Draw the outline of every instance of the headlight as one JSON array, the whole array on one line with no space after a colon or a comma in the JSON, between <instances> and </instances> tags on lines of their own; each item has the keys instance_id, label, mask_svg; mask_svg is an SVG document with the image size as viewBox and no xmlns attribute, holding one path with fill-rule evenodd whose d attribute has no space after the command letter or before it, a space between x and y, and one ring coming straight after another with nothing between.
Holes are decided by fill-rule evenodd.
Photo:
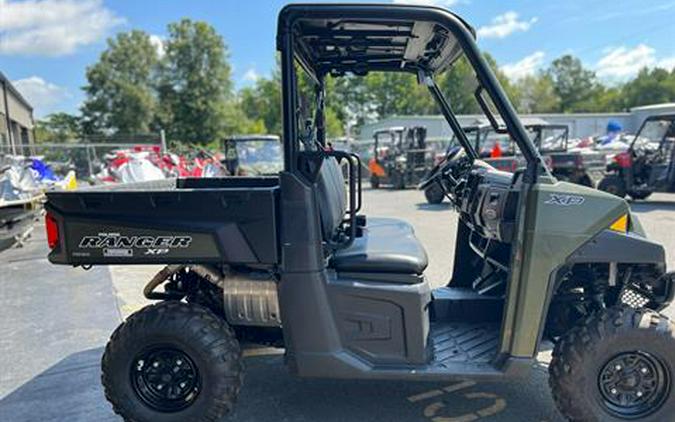
<instances>
[{"instance_id":1,"label":"headlight","mask_svg":"<svg viewBox=\"0 0 675 422\"><path fill-rule=\"evenodd\" d=\"M407 162L407 158L404 156L401 156L397 157L395 161L398 163L405 163Z\"/></svg>"}]
</instances>

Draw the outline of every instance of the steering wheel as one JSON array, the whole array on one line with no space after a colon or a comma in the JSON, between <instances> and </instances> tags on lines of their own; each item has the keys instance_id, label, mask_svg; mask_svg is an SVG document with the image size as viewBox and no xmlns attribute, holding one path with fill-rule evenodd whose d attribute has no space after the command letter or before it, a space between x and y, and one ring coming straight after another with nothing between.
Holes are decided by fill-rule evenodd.
<instances>
[{"instance_id":1,"label":"steering wheel","mask_svg":"<svg viewBox=\"0 0 675 422\"><path fill-rule=\"evenodd\" d=\"M457 184L457 182L453 176L451 171L457 161L464 155L459 152L463 151L458 146L453 148L449 148L444 158L434 166L425 179L420 182L418 186L418 190L424 190L436 181L440 181L440 178L444 176L450 179L451 183Z\"/></svg>"}]
</instances>

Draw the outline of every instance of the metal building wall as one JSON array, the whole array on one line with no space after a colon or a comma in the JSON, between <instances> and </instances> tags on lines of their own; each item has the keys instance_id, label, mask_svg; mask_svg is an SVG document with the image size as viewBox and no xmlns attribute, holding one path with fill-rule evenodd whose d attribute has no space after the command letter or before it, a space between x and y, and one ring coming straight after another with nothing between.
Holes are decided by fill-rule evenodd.
<instances>
[{"instance_id":1,"label":"metal building wall","mask_svg":"<svg viewBox=\"0 0 675 422\"><path fill-rule=\"evenodd\" d=\"M33 109L15 88L11 85L11 81L0 72L0 120L0 146L4 152L19 152L19 150L13 147L24 144L32 145L34 141L34 128Z\"/></svg>"},{"instance_id":2,"label":"metal building wall","mask_svg":"<svg viewBox=\"0 0 675 422\"><path fill-rule=\"evenodd\" d=\"M540 118L552 123L569 125L571 138L581 138L605 133L608 122L614 120L622 124L626 132L633 133L637 130L641 121L637 119L630 113L599 113L565 114L541 114L521 115L522 119L533 118ZM430 116L393 116L375 123L362 126L358 139L364 141L372 139L373 132L379 129L396 126L426 126L428 136L434 138L439 137L443 138L452 136L451 130L441 115L434 115ZM485 120L483 115L459 115L458 119L463 126L473 124L478 120Z\"/></svg>"}]
</instances>

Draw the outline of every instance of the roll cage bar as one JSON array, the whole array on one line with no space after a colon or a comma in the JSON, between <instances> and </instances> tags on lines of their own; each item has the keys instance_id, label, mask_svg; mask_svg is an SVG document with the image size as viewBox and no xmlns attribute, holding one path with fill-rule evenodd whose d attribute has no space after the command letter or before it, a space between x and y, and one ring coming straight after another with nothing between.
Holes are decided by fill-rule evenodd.
<instances>
[{"instance_id":1,"label":"roll cage bar","mask_svg":"<svg viewBox=\"0 0 675 422\"><path fill-rule=\"evenodd\" d=\"M349 73L362 76L371 71L409 72L417 75L419 82L426 85L452 130L469 156L477 158L452 109L434 80L434 75L450 67L463 53L474 70L479 84L478 95L481 90L487 94L510 134L518 145L528 163L524 178L526 182L532 183L536 181L539 166L544 164L497 79L475 42L475 31L459 17L443 9L435 7L403 5L329 4L291 4L283 8L279 15L277 39L277 49L281 52L284 159L285 170L293 172L297 169L297 155L299 151L299 130L297 118L298 102L298 84L295 75L295 61L314 82L318 100L315 121L317 143L325 145L325 130L323 125L324 81L326 75L340 76Z\"/></svg>"}]
</instances>

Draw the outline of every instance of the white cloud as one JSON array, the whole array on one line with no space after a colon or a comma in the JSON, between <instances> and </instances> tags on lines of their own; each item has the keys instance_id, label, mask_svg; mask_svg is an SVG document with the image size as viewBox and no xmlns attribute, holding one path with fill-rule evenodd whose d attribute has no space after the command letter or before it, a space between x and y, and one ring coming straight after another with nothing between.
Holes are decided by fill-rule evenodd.
<instances>
[{"instance_id":1,"label":"white cloud","mask_svg":"<svg viewBox=\"0 0 675 422\"><path fill-rule=\"evenodd\" d=\"M537 51L516 62L506 64L500 67L502 71L509 79L514 81L533 74L543 65L545 54L543 51Z\"/></svg>"},{"instance_id":2,"label":"white cloud","mask_svg":"<svg viewBox=\"0 0 675 422\"><path fill-rule=\"evenodd\" d=\"M597 75L602 78L609 80L620 81L626 80L634 76L643 68L663 67L669 70L675 68L675 57L669 57L657 59L655 49L645 44L640 44L633 48L622 46L605 50L605 54L597 63L595 67Z\"/></svg>"},{"instance_id":3,"label":"white cloud","mask_svg":"<svg viewBox=\"0 0 675 422\"><path fill-rule=\"evenodd\" d=\"M250 67L244 74L242 78L243 81L248 82L256 82L261 76L254 67Z\"/></svg>"},{"instance_id":4,"label":"white cloud","mask_svg":"<svg viewBox=\"0 0 675 422\"><path fill-rule=\"evenodd\" d=\"M673 71L675 68L675 56L672 57L669 57L659 60L656 65L658 67Z\"/></svg>"},{"instance_id":5,"label":"white cloud","mask_svg":"<svg viewBox=\"0 0 675 422\"><path fill-rule=\"evenodd\" d=\"M396 4L404 4L426 6L434 6L448 8L460 2L460 0L393 0L392 2Z\"/></svg>"},{"instance_id":6,"label":"white cloud","mask_svg":"<svg viewBox=\"0 0 675 422\"><path fill-rule=\"evenodd\" d=\"M37 116L41 116L50 112L63 100L70 96L69 92L64 88L46 81L42 78L37 76L31 76L26 78L12 81L12 84L34 108Z\"/></svg>"},{"instance_id":7,"label":"white cloud","mask_svg":"<svg viewBox=\"0 0 675 422\"><path fill-rule=\"evenodd\" d=\"M110 29L124 22L123 18L119 17L103 5L102 0L32 0L21 1L9 0L0 0L0 54L58 56L73 53L78 47L94 43L102 39Z\"/></svg>"},{"instance_id":8,"label":"white cloud","mask_svg":"<svg viewBox=\"0 0 675 422\"><path fill-rule=\"evenodd\" d=\"M519 14L513 11L509 11L493 18L490 25L480 27L477 32L478 36L484 38L503 38L517 31L525 32L529 30L533 24L537 22L538 18L534 17L526 21L519 20Z\"/></svg>"},{"instance_id":9,"label":"white cloud","mask_svg":"<svg viewBox=\"0 0 675 422\"><path fill-rule=\"evenodd\" d=\"M157 52L157 55L161 58L165 55L165 51L164 40L161 36L153 34L148 38L150 38L150 42L155 48Z\"/></svg>"}]
</instances>

